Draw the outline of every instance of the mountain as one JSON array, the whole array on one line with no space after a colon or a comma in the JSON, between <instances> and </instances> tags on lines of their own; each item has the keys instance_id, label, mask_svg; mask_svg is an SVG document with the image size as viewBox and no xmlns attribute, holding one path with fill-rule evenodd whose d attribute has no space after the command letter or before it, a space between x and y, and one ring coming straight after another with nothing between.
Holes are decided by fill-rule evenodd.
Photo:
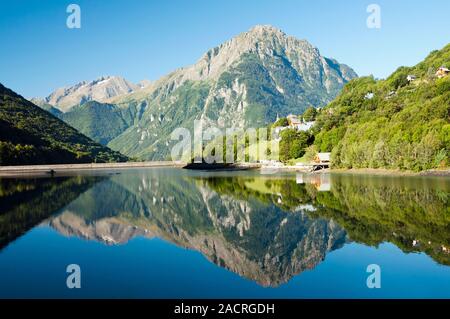
<instances>
[{"instance_id":1,"label":"mountain","mask_svg":"<svg viewBox=\"0 0 450 319\"><path fill-rule=\"evenodd\" d=\"M104 76L92 81L84 81L69 87L59 88L44 99L35 98L31 101L42 100L38 105L48 104L55 107L64 112L69 111L73 106L81 104L85 102L94 100L100 102L104 102L111 98L130 93L140 89L149 83L143 82L145 84L136 85L128 81L121 77L115 76Z\"/></svg>"},{"instance_id":2,"label":"mountain","mask_svg":"<svg viewBox=\"0 0 450 319\"><path fill-rule=\"evenodd\" d=\"M109 103L118 104L124 107L131 106L142 111L139 115L139 120L122 134L110 142L109 146L126 154L150 160L166 158L170 152L170 135L175 128L182 127L192 129L194 119L204 119L205 126L232 127L246 128L263 126L274 120L278 114L301 113L309 106L322 107L335 98L345 83L357 76L352 69L334 60L321 56L319 50L306 41L294 38L271 26L257 26L252 29L210 50L195 65L177 70L137 92L110 99Z\"/></svg>"},{"instance_id":3,"label":"mountain","mask_svg":"<svg viewBox=\"0 0 450 319\"><path fill-rule=\"evenodd\" d=\"M151 85L153 83L149 80L145 79L141 81L136 84L142 89L143 88L145 88Z\"/></svg>"},{"instance_id":4,"label":"mountain","mask_svg":"<svg viewBox=\"0 0 450 319\"><path fill-rule=\"evenodd\" d=\"M103 145L107 145L110 141L122 133L134 123L134 118L138 112L131 104L124 107L120 105L105 103L111 98L137 91L149 86L151 82L147 80L143 80L136 85L131 83L120 77L102 77L96 80L81 82L71 87L58 89L46 98L32 98L30 101L59 118L68 124L95 141Z\"/></svg>"},{"instance_id":5,"label":"mountain","mask_svg":"<svg viewBox=\"0 0 450 319\"><path fill-rule=\"evenodd\" d=\"M62 120L78 130L95 141L103 145L107 144L114 138L126 130L130 125L134 123L134 117L135 113L132 107L122 109L116 105L113 104L101 103L94 101L90 101L74 107L68 112L56 115Z\"/></svg>"},{"instance_id":6,"label":"mountain","mask_svg":"<svg viewBox=\"0 0 450 319\"><path fill-rule=\"evenodd\" d=\"M44 100L46 99L38 98L31 98L29 101L43 109L55 116L58 117L62 114L64 113L57 108L49 104Z\"/></svg>"},{"instance_id":7,"label":"mountain","mask_svg":"<svg viewBox=\"0 0 450 319\"><path fill-rule=\"evenodd\" d=\"M385 80L376 80L372 77L365 77L353 80L344 87L341 94L318 115L316 123L315 142L318 151L332 151L333 166L347 168L378 168L401 169L417 171L450 166L450 75L438 76L437 71L441 66L450 67L450 43L441 50L432 52L425 60L413 67L401 67Z\"/></svg>"},{"instance_id":8,"label":"mountain","mask_svg":"<svg viewBox=\"0 0 450 319\"><path fill-rule=\"evenodd\" d=\"M123 161L128 159L124 156L96 143L44 110L25 99L11 90L0 84L0 165L43 164L81 163L98 162Z\"/></svg>"},{"instance_id":9,"label":"mountain","mask_svg":"<svg viewBox=\"0 0 450 319\"><path fill-rule=\"evenodd\" d=\"M39 106L65 122L93 140L103 145L107 145L110 141L122 133L132 125L138 122L143 111L141 106L132 104L123 106L119 104L102 103L95 101L90 101L74 106L68 112L63 112L56 108L48 104L36 99L31 99L37 102L41 102Z\"/></svg>"},{"instance_id":10,"label":"mountain","mask_svg":"<svg viewBox=\"0 0 450 319\"><path fill-rule=\"evenodd\" d=\"M59 117L63 115L64 113L57 108L53 106L48 104L43 104L45 105L40 106L41 108L50 113L56 117Z\"/></svg>"}]
</instances>

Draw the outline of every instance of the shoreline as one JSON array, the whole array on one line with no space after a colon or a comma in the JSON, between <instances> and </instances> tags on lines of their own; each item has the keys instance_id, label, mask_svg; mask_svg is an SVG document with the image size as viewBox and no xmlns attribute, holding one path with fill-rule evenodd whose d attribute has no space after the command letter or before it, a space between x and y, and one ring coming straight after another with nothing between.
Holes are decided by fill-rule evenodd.
<instances>
[{"instance_id":1,"label":"shoreline","mask_svg":"<svg viewBox=\"0 0 450 319\"><path fill-rule=\"evenodd\" d=\"M364 175L393 176L423 176L450 177L450 168L442 169L435 169L418 172L387 169L359 168L357 169L326 169L314 171L307 171L304 167L294 166L268 166L255 163L241 163L238 165L228 167L200 165L198 167L188 168L186 162L158 161L150 161L146 162L103 163L77 164L32 165L10 166L0 166L0 177L29 176L48 176L60 173L69 173L75 171L94 171L111 170L167 167L178 168L184 168L196 170L207 170L211 171L220 170L226 171L245 170L271 170L283 172L298 172L308 174L317 174L326 173L341 174Z\"/></svg>"},{"instance_id":2,"label":"shoreline","mask_svg":"<svg viewBox=\"0 0 450 319\"><path fill-rule=\"evenodd\" d=\"M69 173L75 171L97 171L108 170L131 169L147 168L170 167L183 167L186 163L167 161L150 161L148 162L134 162L112 163L101 163L79 164L61 164L39 165L4 166L0 166L0 177L29 176L49 176L61 173Z\"/></svg>"},{"instance_id":3,"label":"shoreline","mask_svg":"<svg viewBox=\"0 0 450 319\"><path fill-rule=\"evenodd\" d=\"M345 169L329 168L313 171L305 170L305 168L296 166L261 166L261 169L273 169L286 172L296 172L308 174L318 174L327 173L340 174L363 175L388 176L408 176L437 177L450 177L450 168L440 169L434 169L416 172L412 171L404 171L396 169L377 169L371 168Z\"/></svg>"},{"instance_id":4,"label":"shoreline","mask_svg":"<svg viewBox=\"0 0 450 319\"><path fill-rule=\"evenodd\" d=\"M440 170L436 169L427 170L418 172L410 171L406 171L390 169L384 169L362 168L356 169L330 169L329 172L332 173L342 174L365 175L392 176L425 176L446 177L450 177L450 169L448 168Z\"/></svg>"}]
</instances>

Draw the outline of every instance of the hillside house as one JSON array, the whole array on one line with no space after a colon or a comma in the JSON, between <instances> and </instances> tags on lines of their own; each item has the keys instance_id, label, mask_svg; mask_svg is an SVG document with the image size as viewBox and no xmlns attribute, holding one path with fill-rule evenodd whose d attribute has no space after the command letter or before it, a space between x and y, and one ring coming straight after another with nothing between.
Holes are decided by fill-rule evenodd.
<instances>
[{"instance_id":1,"label":"hillside house","mask_svg":"<svg viewBox=\"0 0 450 319\"><path fill-rule=\"evenodd\" d=\"M364 98L367 100L370 100L374 98L374 93L370 92L366 94Z\"/></svg>"},{"instance_id":2,"label":"hillside house","mask_svg":"<svg viewBox=\"0 0 450 319\"><path fill-rule=\"evenodd\" d=\"M414 75L408 75L407 77L407 81L410 82L414 81L418 78Z\"/></svg>"},{"instance_id":3,"label":"hillside house","mask_svg":"<svg viewBox=\"0 0 450 319\"><path fill-rule=\"evenodd\" d=\"M308 122L303 122L299 125L297 125L296 129L299 131L307 131L313 127L315 123L315 121L312 121Z\"/></svg>"},{"instance_id":4,"label":"hillside house","mask_svg":"<svg viewBox=\"0 0 450 319\"><path fill-rule=\"evenodd\" d=\"M298 131L308 131L315 123L315 121L311 121L307 122L303 121L303 119L299 119L296 115L293 115L291 114L287 116L288 124L289 124L289 128L295 129Z\"/></svg>"},{"instance_id":5,"label":"hillside house","mask_svg":"<svg viewBox=\"0 0 450 319\"><path fill-rule=\"evenodd\" d=\"M287 118L289 126L291 127L295 127L297 125L301 124L302 122L298 117L298 116L291 114L290 114L285 118Z\"/></svg>"},{"instance_id":6,"label":"hillside house","mask_svg":"<svg viewBox=\"0 0 450 319\"><path fill-rule=\"evenodd\" d=\"M447 68L443 66L441 67L437 70L436 75L438 78L442 78L446 76L450 73L450 70Z\"/></svg>"}]
</instances>

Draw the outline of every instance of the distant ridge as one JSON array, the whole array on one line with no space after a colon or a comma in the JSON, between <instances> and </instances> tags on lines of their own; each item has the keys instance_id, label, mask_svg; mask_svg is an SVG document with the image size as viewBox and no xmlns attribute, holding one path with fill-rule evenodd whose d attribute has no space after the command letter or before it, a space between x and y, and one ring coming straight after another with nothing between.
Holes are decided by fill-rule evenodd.
<instances>
[{"instance_id":1,"label":"distant ridge","mask_svg":"<svg viewBox=\"0 0 450 319\"><path fill-rule=\"evenodd\" d=\"M93 141L48 112L35 105L9 89L0 84L0 165L45 164L55 164L105 162L120 162L127 161L127 157Z\"/></svg>"},{"instance_id":2,"label":"distant ridge","mask_svg":"<svg viewBox=\"0 0 450 319\"><path fill-rule=\"evenodd\" d=\"M64 112L69 111L73 106L90 101L104 102L111 98L137 91L149 85L148 81L142 81L138 84L134 84L119 76L103 76L91 81L83 81L71 86L57 89L45 98L34 98L30 100L40 106L46 104L48 104Z\"/></svg>"}]
</instances>

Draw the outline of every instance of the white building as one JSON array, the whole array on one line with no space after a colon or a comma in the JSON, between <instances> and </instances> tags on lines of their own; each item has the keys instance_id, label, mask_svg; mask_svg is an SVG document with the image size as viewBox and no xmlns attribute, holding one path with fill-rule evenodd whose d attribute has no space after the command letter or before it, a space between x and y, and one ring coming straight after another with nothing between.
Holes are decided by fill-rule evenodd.
<instances>
[{"instance_id":1,"label":"white building","mask_svg":"<svg viewBox=\"0 0 450 319\"><path fill-rule=\"evenodd\" d=\"M407 77L407 81L410 82L411 82L417 79L418 78L414 75L408 75Z\"/></svg>"},{"instance_id":2,"label":"white building","mask_svg":"<svg viewBox=\"0 0 450 319\"><path fill-rule=\"evenodd\" d=\"M436 75L438 78L442 78L446 76L450 73L450 70L447 68L443 66L441 67L437 70Z\"/></svg>"},{"instance_id":3,"label":"white building","mask_svg":"<svg viewBox=\"0 0 450 319\"><path fill-rule=\"evenodd\" d=\"M374 95L374 93L370 92L366 94L364 98L367 100L373 99Z\"/></svg>"},{"instance_id":4,"label":"white building","mask_svg":"<svg viewBox=\"0 0 450 319\"><path fill-rule=\"evenodd\" d=\"M316 162L321 163L329 163L331 160L331 153L327 152L328 153L318 153L315 159Z\"/></svg>"},{"instance_id":5,"label":"white building","mask_svg":"<svg viewBox=\"0 0 450 319\"><path fill-rule=\"evenodd\" d=\"M303 122L295 126L295 128L299 131L307 131L313 127L315 123L315 121L311 121L309 122Z\"/></svg>"}]
</instances>

